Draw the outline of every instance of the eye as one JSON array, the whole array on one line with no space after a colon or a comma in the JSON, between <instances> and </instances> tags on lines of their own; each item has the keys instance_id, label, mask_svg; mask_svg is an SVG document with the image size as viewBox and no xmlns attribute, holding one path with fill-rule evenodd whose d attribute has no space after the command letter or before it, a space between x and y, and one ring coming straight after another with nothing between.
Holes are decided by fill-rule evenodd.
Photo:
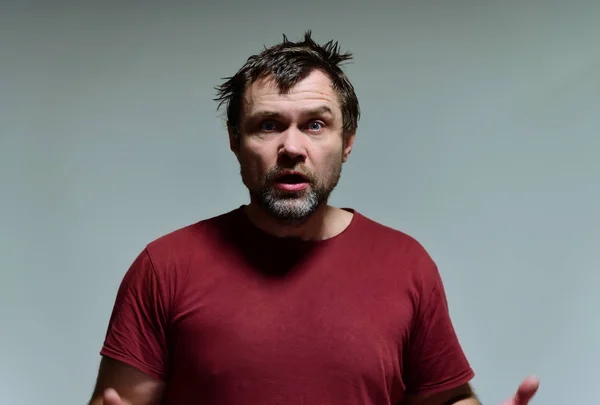
<instances>
[{"instance_id":1,"label":"eye","mask_svg":"<svg viewBox=\"0 0 600 405\"><path fill-rule=\"evenodd\" d=\"M269 132L275 131L277 128L277 124L273 121L264 121L260 124L260 128L262 131Z\"/></svg>"},{"instance_id":2,"label":"eye","mask_svg":"<svg viewBox=\"0 0 600 405\"><path fill-rule=\"evenodd\" d=\"M322 122L318 121L313 121L309 123L308 128L310 131L315 132L319 132L324 128L324 124Z\"/></svg>"}]
</instances>

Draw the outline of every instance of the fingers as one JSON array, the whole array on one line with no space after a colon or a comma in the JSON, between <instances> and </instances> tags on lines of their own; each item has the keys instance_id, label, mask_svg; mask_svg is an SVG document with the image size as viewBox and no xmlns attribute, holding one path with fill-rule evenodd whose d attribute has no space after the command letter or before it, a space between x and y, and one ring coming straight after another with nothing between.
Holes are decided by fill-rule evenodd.
<instances>
[{"instance_id":1,"label":"fingers","mask_svg":"<svg viewBox=\"0 0 600 405\"><path fill-rule=\"evenodd\" d=\"M514 400L514 405L526 405L536 393L539 387L540 382L538 378L534 376L530 376L523 380L518 389L515 395Z\"/></svg>"},{"instance_id":2,"label":"fingers","mask_svg":"<svg viewBox=\"0 0 600 405\"><path fill-rule=\"evenodd\" d=\"M126 402L122 400L116 390L110 388L106 390L105 390L103 398L103 405L126 405Z\"/></svg>"}]
</instances>

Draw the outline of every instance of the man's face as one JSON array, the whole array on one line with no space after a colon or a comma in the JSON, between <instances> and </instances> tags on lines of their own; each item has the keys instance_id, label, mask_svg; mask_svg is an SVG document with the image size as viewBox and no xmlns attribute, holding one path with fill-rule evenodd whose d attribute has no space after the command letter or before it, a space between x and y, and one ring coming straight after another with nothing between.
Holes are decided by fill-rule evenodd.
<instances>
[{"instance_id":1,"label":"man's face","mask_svg":"<svg viewBox=\"0 0 600 405\"><path fill-rule=\"evenodd\" d=\"M308 77L301 81L286 94L281 94L276 84L270 80L255 81L246 92L240 126L239 141L230 133L231 146L240 163L242 179L250 192L252 202L257 204L270 215L280 220L300 220L305 219L328 200L329 196L339 181L342 165L348 158L354 139L354 134L342 134L342 113L336 92L332 89L329 77L320 71L313 71Z\"/></svg>"}]
</instances>

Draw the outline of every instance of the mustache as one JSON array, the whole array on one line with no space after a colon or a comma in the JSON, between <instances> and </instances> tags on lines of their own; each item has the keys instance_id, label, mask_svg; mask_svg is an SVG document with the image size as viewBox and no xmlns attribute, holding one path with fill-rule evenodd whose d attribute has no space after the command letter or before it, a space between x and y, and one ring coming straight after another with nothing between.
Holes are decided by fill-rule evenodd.
<instances>
[{"instance_id":1,"label":"mustache","mask_svg":"<svg viewBox=\"0 0 600 405\"><path fill-rule=\"evenodd\" d=\"M291 168L293 167L280 167L278 166L273 168L269 171L265 177L265 181L269 184L275 182L277 178L281 176L284 172L294 171L302 175L310 184L315 184L316 180L315 176L309 171L302 168L297 167Z\"/></svg>"}]
</instances>

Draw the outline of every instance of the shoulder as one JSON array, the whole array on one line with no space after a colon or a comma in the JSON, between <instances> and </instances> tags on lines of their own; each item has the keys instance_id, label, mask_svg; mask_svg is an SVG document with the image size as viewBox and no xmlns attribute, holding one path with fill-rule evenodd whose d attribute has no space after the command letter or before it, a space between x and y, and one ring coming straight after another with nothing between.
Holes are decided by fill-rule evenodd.
<instances>
[{"instance_id":1,"label":"shoulder","mask_svg":"<svg viewBox=\"0 0 600 405\"><path fill-rule=\"evenodd\" d=\"M439 275L437 266L431 254L417 238L406 232L384 224L356 211L357 216L356 223L356 234L361 236L363 243L368 243L370 251L382 257L386 257L388 261L392 262L395 269L404 275L409 277L410 281L419 289L425 289L434 284L438 283Z\"/></svg>"},{"instance_id":2,"label":"shoulder","mask_svg":"<svg viewBox=\"0 0 600 405\"><path fill-rule=\"evenodd\" d=\"M359 212L355 211L355 215L357 216L356 225L361 234L368 237L374 243L381 246L386 249L390 249L404 260L414 260L418 261L425 260L432 260L430 254L420 241L410 234L406 232L384 224L365 215Z\"/></svg>"},{"instance_id":3,"label":"shoulder","mask_svg":"<svg viewBox=\"0 0 600 405\"><path fill-rule=\"evenodd\" d=\"M228 238L235 229L237 209L228 212L200 220L196 222L176 229L160 236L147 243L141 254L152 268L159 281L166 282L173 282L184 277L190 265L200 263L208 258L219 246L223 246L223 241Z\"/></svg>"},{"instance_id":4,"label":"shoulder","mask_svg":"<svg viewBox=\"0 0 600 405\"><path fill-rule=\"evenodd\" d=\"M194 223L179 228L158 237L148 243L146 247L151 257L159 257L185 254L189 254L197 250L205 250L210 243L215 243L220 239L225 238L227 233L235 226L235 222L237 210L233 210L228 212L200 220Z\"/></svg>"}]
</instances>

